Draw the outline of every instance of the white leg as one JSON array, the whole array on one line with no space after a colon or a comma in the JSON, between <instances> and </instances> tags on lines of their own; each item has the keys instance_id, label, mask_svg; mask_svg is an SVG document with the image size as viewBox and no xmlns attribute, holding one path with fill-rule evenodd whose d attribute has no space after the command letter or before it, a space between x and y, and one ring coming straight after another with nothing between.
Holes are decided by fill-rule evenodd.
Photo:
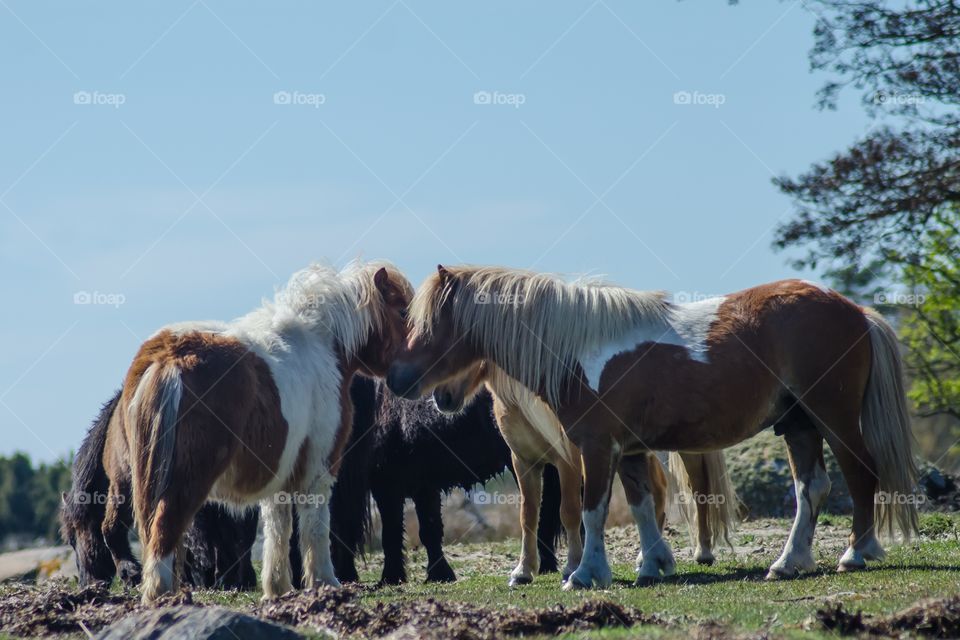
<instances>
[{"instance_id":1,"label":"white leg","mask_svg":"<svg viewBox=\"0 0 960 640\"><path fill-rule=\"evenodd\" d=\"M323 477L311 483L309 492L297 502L300 530L300 544L303 555L304 587L309 588L320 585L341 586L335 575L330 552L330 521L329 500L333 480L326 472Z\"/></svg>"},{"instance_id":2,"label":"white leg","mask_svg":"<svg viewBox=\"0 0 960 640\"><path fill-rule=\"evenodd\" d=\"M866 568L866 560L881 560L885 558L886 554L881 545L873 533L871 532L868 539L859 551L850 545L841 558L838 567L838 571L847 571Z\"/></svg>"},{"instance_id":3,"label":"white leg","mask_svg":"<svg viewBox=\"0 0 960 640\"><path fill-rule=\"evenodd\" d=\"M563 588L567 590L578 588L590 588L594 583L601 588L608 588L612 583L612 573L605 553L604 528L608 512L609 497L609 491L604 494L599 506L595 509L583 511L582 519L586 533L581 560L578 567L570 576Z\"/></svg>"},{"instance_id":4,"label":"white leg","mask_svg":"<svg viewBox=\"0 0 960 640\"><path fill-rule=\"evenodd\" d=\"M639 505L631 505L631 510L638 528L641 544L641 551L637 558L638 568L638 581L659 578L673 575L676 569L675 562L669 544L663 538L657 523L656 513L653 496L648 492L643 498Z\"/></svg>"},{"instance_id":5,"label":"white leg","mask_svg":"<svg viewBox=\"0 0 960 640\"><path fill-rule=\"evenodd\" d=\"M808 572L816 569L816 564L812 552L812 544L817 515L823 501L829 493L831 484L825 469L817 463L812 465L812 469L807 475L798 475L795 481L795 491L797 499L797 513L790 534L782 554L769 570L766 578L771 579L795 576L802 572Z\"/></svg>"},{"instance_id":6,"label":"white leg","mask_svg":"<svg viewBox=\"0 0 960 640\"><path fill-rule=\"evenodd\" d=\"M289 502L289 494L279 493L261 501L260 506L264 532L264 544L262 577L263 599L270 599L292 590L289 556L289 542L292 530L292 514Z\"/></svg>"}]
</instances>

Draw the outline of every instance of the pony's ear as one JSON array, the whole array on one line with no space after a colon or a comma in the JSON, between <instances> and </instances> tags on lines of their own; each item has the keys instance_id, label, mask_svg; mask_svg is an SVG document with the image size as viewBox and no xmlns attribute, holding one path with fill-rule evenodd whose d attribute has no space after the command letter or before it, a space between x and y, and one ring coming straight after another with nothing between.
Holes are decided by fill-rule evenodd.
<instances>
[{"instance_id":1,"label":"pony's ear","mask_svg":"<svg viewBox=\"0 0 960 640\"><path fill-rule=\"evenodd\" d=\"M376 287L383 293L384 289L389 282L389 275L385 267L381 267L374 275L374 282Z\"/></svg>"},{"instance_id":2,"label":"pony's ear","mask_svg":"<svg viewBox=\"0 0 960 640\"><path fill-rule=\"evenodd\" d=\"M63 505L67 505L67 492L62 492L61 495L61 501Z\"/></svg>"},{"instance_id":3,"label":"pony's ear","mask_svg":"<svg viewBox=\"0 0 960 640\"><path fill-rule=\"evenodd\" d=\"M447 282L451 277L450 273L443 265L439 264L437 266L437 271L441 282Z\"/></svg>"}]
</instances>

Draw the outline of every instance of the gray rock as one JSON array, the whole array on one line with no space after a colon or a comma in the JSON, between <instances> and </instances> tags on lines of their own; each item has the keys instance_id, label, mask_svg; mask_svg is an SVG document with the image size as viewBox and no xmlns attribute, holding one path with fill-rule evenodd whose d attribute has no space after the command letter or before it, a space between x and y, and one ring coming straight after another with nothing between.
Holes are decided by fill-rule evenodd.
<instances>
[{"instance_id":1,"label":"gray rock","mask_svg":"<svg viewBox=\"0 0 960 640\"><path fill-rule=\"evenodd\" d=\"M221 607L178 606L150 610L128 616L104 629L95 637L99 640L171 640L175 639L208 640L297 640L304 637L289 628Z\"/></svg>"}]
</instances>

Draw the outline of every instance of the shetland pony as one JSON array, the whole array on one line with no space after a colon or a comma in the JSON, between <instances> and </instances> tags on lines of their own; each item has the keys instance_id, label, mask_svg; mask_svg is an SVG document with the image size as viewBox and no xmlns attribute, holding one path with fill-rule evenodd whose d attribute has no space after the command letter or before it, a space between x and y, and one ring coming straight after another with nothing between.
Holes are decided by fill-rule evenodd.
<instances>
[{"instance_id":1,"label":"shetland pony","mask_svg":"<svg viewBox=\"0 0 960 640\"><path fill-rule=\"evenodd\" d=\"M671 304L662 293L640 292L596 282L567 283L554 276L501 268L441 267L419 289L410 307L411 330L406 350L393 361L386 381L402 397L416 397L486 359L541 397L557 415L569 439L580 449L584 471L583 523L586 531L583 559L563 588L606 587L612 580L603 537L613 473L619 470L640 535L643 558L638 584L658 578L673 565L672 553L656 526L646 453L651 450L711 451L729 447L772 425L786 439L796 487L797 514L783 553L771 566L768 578L791 576L816 568L811 548L818 511L830 488L821 450L826 439L840 464L854 503L852 535L837 570L864 569L867 561L884 557L875 531L912 533L918 528L914 492L917 473L910 449L911 435L895 332L875 311L860 307L832 290L799 280L779 281L691 304Z\"/></svg>"},{"instance_id":2,"label":"shetland pony","mask_svg":"<svg viewBox=\"0 0 960 640\"><path fill-rule=\"evenodd\" d=\"M563 576L564 582L580 563L583 551L580 530L581 494L582 476L579 450L566 436L561 425L549 407L534 394L487 361L480 361L460 377L437 386L432 394L437 405L444 412L458 412L485 386L494 397L494 412L500 429L513 453L513 463L522 495L521 521L522 539L520 561L510 575L510 587L530 583L538 572L533 535L537 528L541 488L539 477L545 462L551 462L559 471L561 494L561 516L568 542L568 554ZM737 498L729 481L722 452L703 454L680 454L670 458L670 470L684 496L712 498L709 502L695 499L698 533L695 561L708 565L714 562L712 547L716 539L729 541L728 534L732 530ZM662 466L649 452L648 479L654 501L657 525L661 532L664 524L668 489ZM638 571L642 564L642 551L636 562ZM688 509L682 509L683 516L689 518Z\"/></svg>"},{"instance_id":3,"label":"shetland pony","mask_svg":"<svg viewBox=\"0 0 960 640\"><path fill-rule=\"evenodd\" d=\"M97 583L109 585L118 574L126 588L140 585L141 565L134 555L128 540L128 532L133 526L132 495L124 495L118 509L119 517L113 520L108 530L104 534L105 502L109 486L103 462L107 428L121 395L120 389L102 407L77 451L72 468L72 483L69 491L63 494L59 517L61 538L73 548L77 565L80 587ZM221 505L207 503L199 510L184 537L185 551L183 578L185 583L195 587L234 590L250 590L256 586L256 578L250 555L257 534L258 512L254 509L235 514ZM299 584L302 574L295 518L291 537L290 558L293 584ZM116 553L115 561L105 539L112 540Z\"/></svg>"},{"instance_id":4,"label":"shetland pony","mask_svg":"<svg viewBox=\"0 0 960 640\"><path fill-rule=\"evenodd\" d=\"M337 577L342 581L357 581L355 557L362 548L371 523L369 508L372 495L381 517L381 536L384 555L380 584L398 584L407 581L404 553L404 508L407 498L414 502L419 525L419 537L427 553L426 582L450 582L457 578L444 553L441 505L443 494L457 487L468 490L497 476L510 468L510 452L493 419L491 397L485 393L467 410L454 416L444 416L430 400L409 401L397 398L381 383L357 376L351 389L354 411L353 431L331 499L332 531L332 554ZM556 476L544 469L544 512L537 538L541 562L545 569L556 571L554 547L559 532L558 503L560 494Z\"/></svg>"},{"instance_id":5,"label":"shetland pony","mask_svg":"<svg viewBox=\"0 0 960 640\"><path fill-rule=\"evenodd\" d=\"M407 281L395 268L384 263L353 263L340 272L316 264L296 273L274 299L245 316L211 330L208 325L179 325L160 330L140 347L124 382L121 399L108 428L105 459L111 497L123 495L126 482L132 487L134 515L143 549L142 599L146 604L177 587L181 538L194 515L207 499L240 506L260 502L265 535L262 585L265 598L272 598L292 589L288 553L292 503L298 506L305 586L339 585L329 556L329 496L351 428L350 383L355 372L382 376L405 337L404 315L413 291ZM104 527L116 517L116 500L108 500Z\"/></svg>"}]
</instances>

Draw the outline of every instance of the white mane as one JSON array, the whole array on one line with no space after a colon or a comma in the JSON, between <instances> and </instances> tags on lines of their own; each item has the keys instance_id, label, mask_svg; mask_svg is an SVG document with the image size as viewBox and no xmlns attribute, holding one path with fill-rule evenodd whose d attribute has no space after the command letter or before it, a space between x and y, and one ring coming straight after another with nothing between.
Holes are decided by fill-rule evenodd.
<instances>
[{"instance_id":1,"label":"white mane","mask_svg":"<svg viewBox=\"0 0 960 640\"><path fill-rule=\"evenodd\" d=\"M410 306L410 321L413 335L431 335L440 309L449 308L456 331L512 377L533 391L543 388L551 404L557 402L561 386L583 353L619 338L642 322L665 322L669 310L662 292L641 292L615 286L593 279L579 279L569 283L554 275L496 267L461 266L446 268L451 277L444 279L435 273L419 288Z\"/></svg>"},{"instance_id":2,"label":"white mane","mask_svg":"<svg viewBox=\"0 0 960 640\"><path fill-rule=\"evenodd\" d=\"M347 355L351 355L361 348L372 332L382 329L385 310L374 282L374 275L380 268L387 268L392 282L407 289L406 293L412 297L413 293L406 279L393 265L385 261L351 262L339 271L329 265L313 264L293 274L285 286L276 291L273 301L264 301L262 307L251 314L263 318L268 317L272 328L279 330L291 324L306 325L311 331L328 335L341 345Z\"/></svg>"}]
</instances>

